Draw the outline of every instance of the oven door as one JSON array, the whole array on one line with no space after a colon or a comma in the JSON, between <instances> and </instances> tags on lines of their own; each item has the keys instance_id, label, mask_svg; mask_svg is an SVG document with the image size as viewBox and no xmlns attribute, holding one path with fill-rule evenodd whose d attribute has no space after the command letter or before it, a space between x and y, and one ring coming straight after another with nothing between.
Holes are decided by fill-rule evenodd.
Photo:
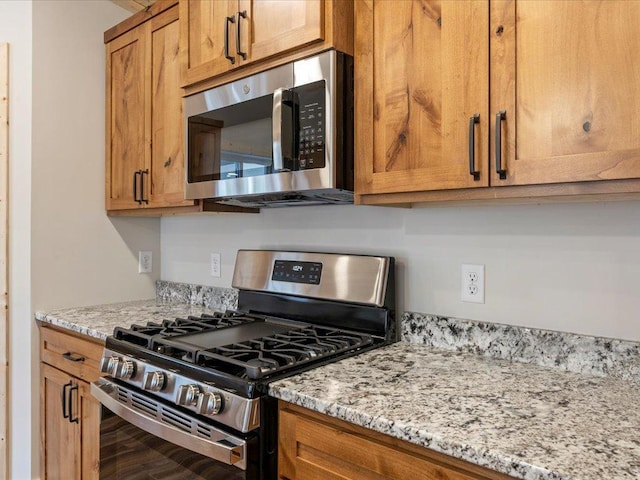
<instances>
[{"instance_id":1,"label":"oven door","mask_svg":"<svg viewBox=\"0 0 640 480\"><path fill-rule=\"evenodd\" d=\"M201 418L168 405L144 393L116 383L107 378L102 378L91 384L91 392L103 405L100 428L100 479L193 479L258 480L260 476L259 469L259 439L256 435L241 438L206 423Z\"/></svg>"}]
</instances>

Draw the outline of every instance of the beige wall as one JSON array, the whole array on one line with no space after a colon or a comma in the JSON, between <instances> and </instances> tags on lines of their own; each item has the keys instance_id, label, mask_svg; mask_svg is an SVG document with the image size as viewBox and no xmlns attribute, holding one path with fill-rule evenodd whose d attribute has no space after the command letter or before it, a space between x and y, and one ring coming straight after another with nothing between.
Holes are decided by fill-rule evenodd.
<instances>
[{"instance_id":1,"label":"beige wall","mask_svg":"<svg viewBox=\"0 0 640 480\"><path fill-rule=\"evenodd\" d=\"M104 212L104 50L101 33L130 14L106 0L60 2L52 0L22 1L0 0L0 41L10 42L10 80L10 309L10 407L9 417L10 479L22 480L39 477L38 392L39 383L37 337L33 316L35 310L153 297L155 280L159 274L159 221L155 219L108 219ZM141 249L154 251L156 270L153 275L138 275L137 251Z\"/></svg>"},{"instance_id":2,"label":"beige wall","mask_svg":"<svg viewBox=\"0 0 640 480\"><path fill-rule=\"evenodd\" d=\"M33 45L33 74L32 245L32 304L35 310L154 297L160 262L159 219L108 218L104 212L104 144L105 60L103 32L128 16L129 12L106 1L49 1L34 2ZM151 275L137 273L138 250L150 250L156 255L155 270Z\"/></svg>"},{"instance_id":3,"label":"beige wall","mask_svg":"<svg viewBox=\"0 0 640 480\"><path fill-rule=\"evenodd\" d=\"M162 218L162 278L168 280L229 287L237 248L282 248L339 251L394 255L398 261L400 309L493 322L635 340L640 341L640 297L637 280L640 276L640 202L398 209L383 207L328 206L264 210L260 215L232 215L204 218ZM462 263L484 264L486 272L486 304L463 303L460 299ZM222 252L222 279L209 276L210 252Z\"/></svg>"}]
</instances>

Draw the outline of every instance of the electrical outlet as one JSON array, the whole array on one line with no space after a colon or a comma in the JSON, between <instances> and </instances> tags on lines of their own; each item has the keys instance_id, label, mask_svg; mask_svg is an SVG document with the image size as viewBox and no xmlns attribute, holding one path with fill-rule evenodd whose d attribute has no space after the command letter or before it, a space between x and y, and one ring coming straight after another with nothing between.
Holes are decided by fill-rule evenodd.
<instances>
[{"instance_id":1,"label":"electrical outlet","mask_svg":"<svg viewBox=\"0 0 640 480\"><path fill-rule=\"evenodd\" d=\"M139 264L138 273L152 273L152 251L139 251Z\"/></svg>"},{"instance_id":2,"label":"electrical outlet","mask_svg":"<svg viewBox=\"0 0 640 480\"><path fill-rule=\"evenodd\" d=\"M221 254L219 253L211 253L211 276L216 277L221 277Z\"/></svg>"},{"instance_id":3,"label":"electrical outlet","mask_svg":"<svg viewBox=\"0 0 640 480\"><path fill-rule=\"evenodd\" d=\"M481 303L485 303L484 294L484 265L462 264L462 285L461 300L464 302Z\"/></svg>"}]
</instances>

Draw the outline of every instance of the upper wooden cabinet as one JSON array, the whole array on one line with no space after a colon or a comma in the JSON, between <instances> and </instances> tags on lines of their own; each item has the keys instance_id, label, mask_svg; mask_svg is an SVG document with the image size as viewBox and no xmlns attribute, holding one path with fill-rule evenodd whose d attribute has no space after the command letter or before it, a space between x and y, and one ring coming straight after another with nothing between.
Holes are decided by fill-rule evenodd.
<instances>
[{"instance_id":1,"label":"upper wooden cabinet","mask_svg":"<svg viewBox=\"0 0 640 480\"><path fill-rule=\"evenodd\" d=\"M277 56L285 61L329 48L336 48L347 53L353 53L353 2L349 0L334 1L327 0L180 0L181 52L184 87L208 80L235 69L269 58Z\"/></svg>"},{"instance_id":2,"label":"upper wooden cabinet","mask_svg":"<svg viewBox=\"0 0 640 480\"><path fill-rule=\"evenodd\" d=\"M356 198L359 203L373 204L486 199L501 197L556 196L640 191L640 118L637 114L640 100L640 51L631 46L639 44L640 1L614 0L608 1L448 0L392 2L381 0L355 0L356 126Z\"/></svg>"},{"instance_id":3,"label":"upper wooden cabinet","mask_svg":"<svg viewBox=\"0 0 640 480\"><path fill-rule=\"evenodd\" d=\"M108 211L149 208L180 207L194 207L195 201L184 201L184 132L182 106L182 91L180 86L178 5L164 11L107 43L107 106L106 179L107 186L106 207Z\"/></svg>"}]
</instances>

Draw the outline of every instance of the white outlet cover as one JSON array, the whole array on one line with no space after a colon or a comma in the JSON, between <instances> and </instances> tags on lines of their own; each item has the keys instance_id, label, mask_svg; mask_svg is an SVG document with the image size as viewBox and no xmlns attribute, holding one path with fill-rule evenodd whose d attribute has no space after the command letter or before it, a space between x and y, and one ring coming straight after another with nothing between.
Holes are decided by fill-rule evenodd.
<instances>
[{"instance_id":1,"label":"white outlet cover","mask_svg":"<svg viewBox=\"0 0 640 480\"><path fill-rule=\"evenodd\" d=\"M478 303L485 304L485 290L484 286L485 284L484 265L470 264L462 264L461 291L461 300L464 302Z\"/></svg>"},{"instance_id":2,"label":"white outlet cover","mask_svg":"<svg viewBox=\"0 0 640 480\"><path fill-rule=\"evenodd\" d=\"M221 254L219 253L211 253L211 276L219 278L221 277Z\"/></svg>"},{"instance_id":3,"label":"white outlet cover","mask_svg":"<svg viewBox=\"0 0 640 480\"><path fill-rule=\"evenodd\" d=\"M139 268L138 273L152 273L152 251L139 251Z\"/></svg>"}]
</instances>

